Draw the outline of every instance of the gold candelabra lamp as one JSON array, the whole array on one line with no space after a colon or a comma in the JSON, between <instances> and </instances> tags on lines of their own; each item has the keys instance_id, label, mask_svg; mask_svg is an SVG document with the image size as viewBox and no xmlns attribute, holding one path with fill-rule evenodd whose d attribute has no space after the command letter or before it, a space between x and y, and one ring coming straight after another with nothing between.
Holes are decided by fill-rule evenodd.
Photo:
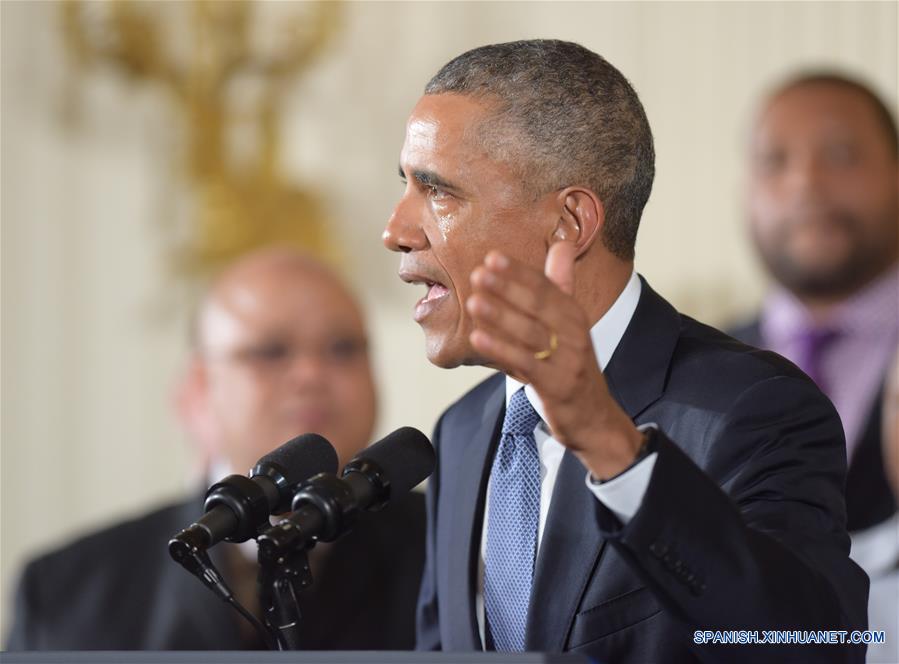
<instances>
[{"instance_id":1,"label":"gold candelabra lamp","mask_svg":"<svg viewBox=\"0 0 899 664\"><path fill-rule=\"evenodd\" d=\"M157 2L150 0L110 0L103 2L64 0L61 7L65 40L78 68L84 71L98 64L112 64L138 83L162 86L172 101L184 135L183 150L174 167L189 191L190 211L179 219L172 246L177 272L198 276L207 275L237 256L257 246L276 243L294 245L333 259L335 250L324 231L327 226L320 199L313 191L287 179L280 163L281 128L280 113L285 93L303 70L308 68L338 28L341 8L337 2L255 3L244 0L184 0L180 2ZM260 9L269 13L269 25L260 26ZM235 141L235 135L249 140Z\"/></svg>"}]
</instances>

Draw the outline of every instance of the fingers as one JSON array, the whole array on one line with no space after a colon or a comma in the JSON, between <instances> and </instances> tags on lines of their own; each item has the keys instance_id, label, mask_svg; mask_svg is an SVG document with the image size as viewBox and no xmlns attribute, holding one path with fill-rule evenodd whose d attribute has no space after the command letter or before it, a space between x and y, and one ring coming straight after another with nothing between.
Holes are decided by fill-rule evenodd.
<instances>
[{"instance_id":1,"label":"fingers","mask_svg":"<svg viewBox=\"0 0 899 664\"><path fill-rule=\"evenodd\" d=\"M519 344L503 338L487 329L477 328L471 333L470 340L476 351L489 358L498 367L502 368L505 373L518 377L522 382L535 383L539 360L535 359L533 352Z\"/></svg>"},{"instance_id":2,"label":"fingers","mask_svg":"<svg viewBox=\"0 0 899 664\"><path fill-rule=\"evenodd\" d=\"M574 295L574 265L577 254L577 248L574 242L560 240L553 243L549 248L545 264L545 275L564 292L570 295Z\"/></svg>"},{"instance_id":3,"label":"fingers","mask_svg":"<svg viewBox=\"0 0 899 664\"><path fill-rule=\"evenodd\" d=\"M552 330L544 323L510 306L500 298L487 291L474 293L467 301L466 307L477 327L487 330L491 335L498 335L517 343L533 354L549 347Z\"/></svg>"},{"instance_id":4,"label":"fingers","mask_svg":"<svg viewBox=\"0 0 899 664\"><path fill-rule=\"evenodd\" d=\"M559 320L560 325L571 324L580 310L573 298L565 294L540 271L524 264L512 260L497 252L491 252L486 258L483 266L477 268L472 272L471 281L475 293L482 292L490 293L524 314L538 320Z\"/></svg>"},{"instance_id":5,"label":"fingers","mask_svg":"<svg viewBox=\"0 0 899 664\"><path fill-rule=\"evenodd\" d=\"M505 330L487 324L476 327L470 335L470 342L477 352L489 360L491 365L523 382L532 384L544 398L564 393L570 385L580 374L580 363L586 355L595 366L594 356L585 354L586 348L580 337L568 339L556 334L556 345L547 358L538 359L536 352L551 350L550 332L539 346L524 343L520 338L513 337Z\"/></svg>"},{"instance_id":6,"label":"fingers","mask_svg":"<svg viewBox=\"0 0 899 664\"><path fill-rule=\"evenodd\" d=\"M593 358L589 337L589 324L583 311L572 296L565 293L539 270L511 260L493 251L485 260L485 264L472 272L473 293L465 304L476 328L470 337L473 347L496 366L510 373L528 378L528 382L539 383L545 378L554 384L563 377L552 378L551 374L574 371L573 363L580 355ZM550 350L554 333L558 346L546 360L535 359L535 353ZM565 276L565 255L560 253L562 269L555 275L570 285L573 279Z\"/></svg>"}]
</instances>

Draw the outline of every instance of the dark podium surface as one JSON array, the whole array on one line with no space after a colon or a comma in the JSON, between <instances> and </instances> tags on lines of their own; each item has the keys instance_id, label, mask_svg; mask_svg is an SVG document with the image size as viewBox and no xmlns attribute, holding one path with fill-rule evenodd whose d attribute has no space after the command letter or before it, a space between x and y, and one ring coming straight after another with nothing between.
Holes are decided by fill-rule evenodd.
<instances>
[{"instance_id":1,"label":"dark podium surface","mask_svg":"<svg viewBox=\"0 0 899 664\"><path fill-rule=\"evenodd\" d=\"M378 664L512 664L586 664L592 660L582 655L570 654L473 652L469 653L356 651L328 652L296 651L273 652L253 651L60 651L56 652L0 652L0 663L5 664L85 664L89 662L130 664L210 664L214 663L233 664L248 662L263 664L291 662L298 664L354 664L360 662Z\"/></svg>"}]
</instances>

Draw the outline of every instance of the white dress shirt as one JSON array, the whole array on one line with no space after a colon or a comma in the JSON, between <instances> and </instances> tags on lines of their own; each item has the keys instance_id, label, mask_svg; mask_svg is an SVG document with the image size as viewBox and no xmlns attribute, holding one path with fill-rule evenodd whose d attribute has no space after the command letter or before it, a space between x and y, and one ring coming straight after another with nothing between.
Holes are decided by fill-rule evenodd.
<instances>
[{"instance_id":1,"label":"white dress shirt","mask_svg":"<svg viewBox=\"0 0 899 664\"><path fill-rule=\"evenodd\" d=\"M870 578L870 586L868 608L869 630L885 631L885 643L868 645L866 661L870 663L877 662L899 663L899 513L895 515L881 523L864 530L852 533L850 557L863 568Z\"/></svg>"},{"instance_id":2,"label":"white dress shirt","mask_svg":"<svg viewBox=\"0 0 899 664\"><path fill-rule=\"evenodd\" d=\"M541 484L537 544L539 550L558 472L566 448L553 437L547 425L543 404L533 387L506 376L506 407L514 393L523 386L532 406L542 419L534 433L540 464ZM652 453L636 465L612 480L599 484L592 483L589 472L585 479L586 487L625 524L639 508L649 482L658 453ZM611 307L589 331L599 368L604 369L610 361L634 314L643 288L637 273L633 272L626 286ZM485 632L483 593L483 575L489 515L489 498L492 484L488 481L479 557L476 611L480 635L483 645Z\"/></svg>"}]
</instances>

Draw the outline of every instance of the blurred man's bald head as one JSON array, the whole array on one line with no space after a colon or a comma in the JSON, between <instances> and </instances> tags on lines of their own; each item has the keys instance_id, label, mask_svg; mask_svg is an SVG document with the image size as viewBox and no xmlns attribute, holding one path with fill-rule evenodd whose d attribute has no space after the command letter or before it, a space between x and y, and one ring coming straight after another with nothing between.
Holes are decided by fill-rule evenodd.
<instances>
[{"instance_id":1,"label":"blurred man's bald head","mask_svg":"<svg viewBox=\"0 0 899 664\"><path fill-rule=\"evenodd\" d=\"M286 283L302 284L326 291L346 305L347 313L352 312L358 317L360 327L364 327L362 314L356 301L342 281L332 269L316 258L293 249L282 247L269 247L249 253L227 267L211 283L198 309L195 323L194 340L202 352L210 342L215 344L217 335L220 331L214 328L221 313L249 309L261 304L256 296L262 291L275 290L281 291Z\"/></svg>"},{"instance_id":2,"label":"blurred man's bald head","mask_svg":"<svg viewBox=\"0 0 899 664\"><path fill-rule=\"evenodd\" d=\"M309 432L321 433L333 443L344 463L369 442L375 418L375 399L364 320L357 302L336 274L314 258L286 248L269 248L250 253L224 270L210 287L198 312L195 331L197 352L204 376L203 384L209 407L221 433L220 450L237 472L244 472L262 455L296 435Z\"/></svg>"}]
</instances>

